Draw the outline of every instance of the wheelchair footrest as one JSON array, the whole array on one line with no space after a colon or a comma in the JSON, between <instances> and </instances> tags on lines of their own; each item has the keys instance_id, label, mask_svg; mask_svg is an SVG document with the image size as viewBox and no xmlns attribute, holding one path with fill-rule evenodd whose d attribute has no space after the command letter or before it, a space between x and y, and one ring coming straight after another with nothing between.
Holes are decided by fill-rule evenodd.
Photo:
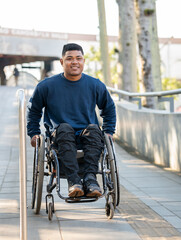
<instances>
[{"instance_id":1,"label":"wheelchair footrest","mask_svg":"<svg viewBox=\"0 0 181 240\"><path fill-rule=\"evenodd\" d=\"M77 198L67 198L66 197L65 202L70 203L76 203L89 202L93 202L98 200L98 198L92 198L84 197L81 197Z\"/></svg>"}]
</instances>

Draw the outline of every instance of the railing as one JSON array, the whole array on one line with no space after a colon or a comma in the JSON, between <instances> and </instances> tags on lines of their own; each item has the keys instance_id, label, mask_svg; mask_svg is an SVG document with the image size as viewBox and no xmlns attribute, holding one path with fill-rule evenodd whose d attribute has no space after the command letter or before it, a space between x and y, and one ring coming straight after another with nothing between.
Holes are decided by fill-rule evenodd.
<instances>
[{"instance_id":1,"label":"railing","mask_svg":"<svg viewBox=\"0 0 181 240\"><path fill-rule=\"evenodd\" d=\"M19 89L21 90L18 90L19 113L19 161L19 171L20 191L20 240L27 240L27 206L26 179L26 153L26 135L25 116L25 94L23 89Z\"/></svg>"},{"instance_id":2,"label":"railing","mask_svg":"<svg viewBox=\"0 0 181 240\"><path fill-rule=\"evenodd\" d=\"M165 96L172 95L181 94L181 89L172 90L168 91L153 92L139 93L131 93L126 91L120 90L119 90L109 87L106 88L112 93L115 93L119 95L119 97L120 99L122 95L125 96L129 97L129 101L138 101L138 106L140 110L142 107L141 97L158 97L158 102L164 102L166 101L170 103L170 112L174 112L174 98L172 97L162 97Z\"/></svg>"}]
</instances>

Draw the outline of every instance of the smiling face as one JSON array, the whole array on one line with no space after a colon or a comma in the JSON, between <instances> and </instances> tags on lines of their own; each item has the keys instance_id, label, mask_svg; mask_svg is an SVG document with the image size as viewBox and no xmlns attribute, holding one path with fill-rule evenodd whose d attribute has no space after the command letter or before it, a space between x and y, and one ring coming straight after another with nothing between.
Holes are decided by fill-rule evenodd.
<instances>
[{"instance_id":1,"label":"smiling face","mask_svg":"<svg viewBox=\"0 0 181 240\"><path fill-rule=\"evenodd\" d=\"M72 51L67 51L64 56L60 59L61 64L64 70L64 75L68 80L75 81L79 80L81 77L84 66L84 64L85 60L83 55L81 51L75 50L70 50Z\"/></svg>"}]
</instances>

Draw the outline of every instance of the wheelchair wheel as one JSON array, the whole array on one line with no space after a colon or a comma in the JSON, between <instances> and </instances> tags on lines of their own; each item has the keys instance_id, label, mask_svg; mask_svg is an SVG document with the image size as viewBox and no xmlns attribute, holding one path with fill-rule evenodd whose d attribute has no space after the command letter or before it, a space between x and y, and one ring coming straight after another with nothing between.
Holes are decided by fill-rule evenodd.
<instances>
[{"instance_id":1,"label":"wheelchair wheel","mask_svg":"<svg viewBox=\"0 0 181 240\"><path fill-rule=\"evenodd\" d=\"M119 178L118 171L116 163L116 157L113 143L112 139L108 137L109 136L105 134L105 141L107 149L108 155L107 164L107 168L110 169L110 178L113 185L113 189L114 195L112 196L113 200L113 204L114 208L119 205L120 197L120 193Z\"/></svg>"},{"instance_id":2,"label":"wheelchair wheel","mask_svg":"<svg viewBox=\"0 0 181 240\"><path fill-rule=\"evenodd\" d=\"M50 202L48 205L48 217L49 221L51 221L53 217L53 204Z\"/></svg>"},{"instance_id":3,"label":"wheelchair wheel","mask_svg":"<svg viewBox=\"0 0 181 240\"><path fill-rule=\"evenodd\" d=\"M113 141L112 140L111 138L110 141L112 149L113 156L114 158L115 172L117 183L117 194L116 201L117 199L116 204L116 206L118 206L120 202L120 185L119 176L119 172L117 166L116 155Z\"/></svg>"},{"instance_id":4,"label":"wheelchair wheel","mask_svg":"<svg viewBox=\"0 0 181 240\"><path fill-rule=\"evenodd\" d=\"M112 203L110 202L108 203L107 203L105 207L106 211L106 216L109 218L107 219L112 219L114 215L114 207Z\"/></svg>"},{"instance_id":5,"label":"wheelchair wheel","mask_svg":"<svg viewBox=\"0 0 181 240\"><path fill-rule=\"evenodd\" d=\"M37 146L35 149L34 155L33 172L32 192L32 200L31 204L36 214L39 214L41 206L42 194L43 187L44 169L44 164L45 146L45 140L43 135L40 135L40 137L37 142Z\"/></svg>"}]
</instances>

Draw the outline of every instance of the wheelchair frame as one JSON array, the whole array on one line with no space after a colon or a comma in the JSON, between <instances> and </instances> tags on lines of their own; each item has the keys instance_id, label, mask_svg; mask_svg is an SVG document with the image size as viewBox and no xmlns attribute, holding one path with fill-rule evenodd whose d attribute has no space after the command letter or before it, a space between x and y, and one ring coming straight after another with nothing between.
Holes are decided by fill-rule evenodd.
<instances>
[{"instance_id":1,"label":"wheelchair frame","mask_svg":"<svg viewBox=\"0 0 181 240\"><path fill-rule=\"evenodd\" d=\"M56 149L51 148L50 139L48 138L45 139L44 135L40 135L40 137L36 141L36 146L34 152L33 174L32 189L32 198L31 205L34 210L36 214L39 214L41 207L43 184L43 179L45 175L50 177L49 183L47 186L47 194L45 198L46 202L46 212L48 215L48 219L52 221L53 214L55 210L54 205L54 198L52 192L56 187L57 195L68 203L73 203L90 202L97 201L99 198L92 198L84 196L75 198L65 197L60 193L60 178L61 180L59 161ZM99 162L100 168L98 174L102 174L102 185L103 193L101 197L105 197L106 202L105 207L106 215L109 219L113 219L115 207L119 205L120 199L120 195L119 176L116 161L116 156L115 151L114 144L111 137L104 133L104 148L101 154ZM44 164L46 161L46 168L49 171L44 171ZM46 141L46 147L44 146Z\"/></svg>"}]
</instances>

